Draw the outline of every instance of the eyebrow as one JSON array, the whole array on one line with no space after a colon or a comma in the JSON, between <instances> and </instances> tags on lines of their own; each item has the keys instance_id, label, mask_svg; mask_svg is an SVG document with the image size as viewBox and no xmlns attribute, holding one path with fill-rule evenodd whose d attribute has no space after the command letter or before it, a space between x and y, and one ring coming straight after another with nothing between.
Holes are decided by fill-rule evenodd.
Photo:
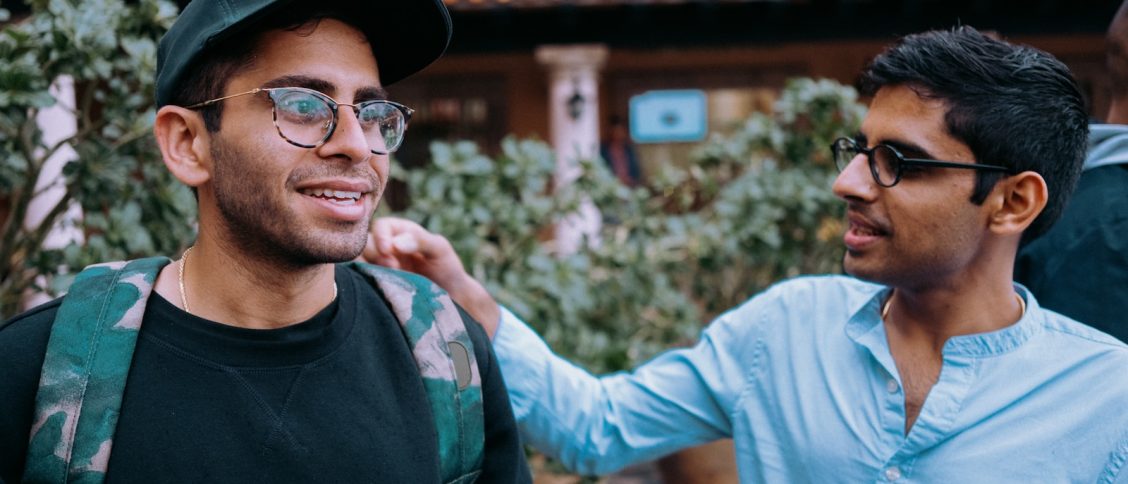
<instances>
[{"instance_id":1,"label":"eyebrow","mask_svg":"<svg viewBox=\"0 0 1128 484\"><path fill-rule=\"evenodd\" d=\"M938 159L927 150L914 143L897 140L884 140L879 143L892 147L902 154L907 158L913 158L933 160ZM855 141L860 145L868 147L867 138L865 134L859 132L855 134Z\"/></svg>"},{"instance_id":2,"label":"eyebrow","mask_svg":"<svg viewBox=\"0 0 1128 484\"><path fill-rule=\"evenodd\" d=\"M382 87L374 86L357 89L354 94L354 98L353 102L356 103L373 100L388 100L388 92Z\"/></svg>"},{"instance_id":3,"label":"eyebrow","mask_svg":"<svg viewBox=\"0 0 1128 484\"><path fill-rule=\"evenodd\" d=\"M289 75L272 79L266 82L261 86L265 88L290 87L300 87L315 90L328 95L335 95L336 87L331 83L321 79L298 75Z\"/></svg>"},{"instance_id":4,"label":"eyebrow","mask_svg":"<svg viewBox=\"0 0 1128 484\"><path fill-rule=\"evenodd\" d=\"M300 87L317 91L332 97L337 95L337 87L332 83L323 79L300 75L288 75L272 79L260 86L264 88L289 87ZM353 103L381 99L388 99L388 92L382 86L368 86L357 89L354 93Z\"/></svg>"}]
</instances>

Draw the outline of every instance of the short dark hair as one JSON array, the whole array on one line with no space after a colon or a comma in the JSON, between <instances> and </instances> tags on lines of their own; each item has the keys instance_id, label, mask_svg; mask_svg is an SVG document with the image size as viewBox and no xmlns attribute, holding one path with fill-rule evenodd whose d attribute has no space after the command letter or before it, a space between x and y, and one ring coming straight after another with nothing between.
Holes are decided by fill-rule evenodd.
<instances>
[{"instance_id":1,"label":"short dark hair","mask_svg":"<svg viewBox=\"0 0 1128 484\"><path fill-rule=\"evenodd\" d=\"M922 97L940 100L946 104L945 123L949 134L969 147L978 162L1005 166L1017 172L1033 171L1045 178L1049 193L1046 207L1023 235L1023 241L1031 240L1046 231L1059 217L1078 180L1085 155L1088 132L1088 119L1080 89L1068 68L1050 54L1031 47L1012 44L989 37L968 26L962 26L944 31L933 31L907 36L875 58L862 74L858 87L865 95L874 95L881 87L901 85L909 87ZM997 182L1006 175L1000 173L978 172L972 203L981 204Z\"/></svg>"},{"instance_id":2,"label":"short dark hair","mask_svg":"<svg viewBox=\"0 0 1128 484\"><path fill-rule=\"evenodd\" d=\"M191 71L175 88L171 104L179 106L188 106L221 97L230 79L241 72L254 66L256 49L263 34L273 30L295 30L312 32L323 19L335 19L361 30L356 22L338 10L313 7L303 8L299 6L274 12L248 29L234 35L201 54ZM200 108L206 129L213 133L220 129L223 102Z\"/></svg>"}]
</instances>

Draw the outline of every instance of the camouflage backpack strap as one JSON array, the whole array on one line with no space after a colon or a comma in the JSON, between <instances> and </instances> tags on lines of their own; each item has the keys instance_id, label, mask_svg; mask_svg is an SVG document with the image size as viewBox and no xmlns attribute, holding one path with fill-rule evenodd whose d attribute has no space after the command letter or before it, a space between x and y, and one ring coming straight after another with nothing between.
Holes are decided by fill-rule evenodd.
<instances>
[{"instance_id":1,"label":"camouflage backpack strap","mask_svg":"<svg viewBox=\"0 0 1128 484\"><path fill-rule=\"evenodd\" d=\"M57 312L51 333L42 370L23 481L51 483L99 483L104 479L131 361L148 298L160 269L170 262L168 258L159 257L89 266L78 275Z\"/></svg>"},{"instance_id":2,"label":"camouflage backpack strap","mask_svg":"<svg viewBox=\"0 0 1128 484\"><path fill-rule=\"evenodd\" d=\"M480 375L473 346L462 318L448 294L428 279L417 275L362 263L353 262L349 265L372 280L388 301L406 336L420 371L428 396L438 435L441 475L445 483L473 483L480 472L484 449L484 423Z\"/></svg>"}]
</instances>

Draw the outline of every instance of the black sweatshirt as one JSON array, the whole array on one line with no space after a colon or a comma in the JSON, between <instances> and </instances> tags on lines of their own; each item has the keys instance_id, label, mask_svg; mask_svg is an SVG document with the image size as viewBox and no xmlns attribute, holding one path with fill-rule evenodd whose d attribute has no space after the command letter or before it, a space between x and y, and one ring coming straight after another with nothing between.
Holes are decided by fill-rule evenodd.
<instances>
[{"instance_id":1,"label":"black sweatshirt","mask_svg":"<svg viewBox=\"0 0 1128 484\"><path fill-rule=\"evenodd\" d=\"M338 266L339 299L306 322L275 330L250 330L216 323L184 313L154 291L147 306L128 381L109 463L107 482L330 482L439 483L436 431L420 375L399 324L378 292L358 273ZM24 468L38 382L51 325L61 300L56 300L16 317L0 331L0 482L19 482ZM485 456L480 483L531 482L501 374L484 331L463 312L473 343L482 378L485 421Z\"/></svg>"}]
</instances>

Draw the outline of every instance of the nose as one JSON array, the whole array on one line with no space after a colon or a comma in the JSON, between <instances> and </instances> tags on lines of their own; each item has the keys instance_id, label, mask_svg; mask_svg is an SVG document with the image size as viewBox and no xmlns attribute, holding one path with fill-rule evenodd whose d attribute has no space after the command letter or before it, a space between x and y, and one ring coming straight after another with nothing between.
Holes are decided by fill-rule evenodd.
<instances>
[{"instance_id":1,"label":"nose","mask_svg":"<svg viewBox=\"0 0 1128 484\"><path fill-rule=\"evenodd\" d=\"M319 155L326 158L346 158L351 161L356 162L367 160L373 154L371 150L379 147L370 147L366 136L356 116L355 107L347 104L340 104L338 108L338 117L336 126L328 139L318 149Z\"/></svg>"},{"instance_id":2,"label":"nose","mask_svg":"<svg viewBox=\"0 0 1128 484\"><path fill-rule=\"evenodd\" d=\"M877 194L878 188L869 169L868 160L865 154L859 153L843 168L833 184L832 190L836 196L845 200L863 201L868 202L873 201Z\"/></svg>"}]
</instances>

